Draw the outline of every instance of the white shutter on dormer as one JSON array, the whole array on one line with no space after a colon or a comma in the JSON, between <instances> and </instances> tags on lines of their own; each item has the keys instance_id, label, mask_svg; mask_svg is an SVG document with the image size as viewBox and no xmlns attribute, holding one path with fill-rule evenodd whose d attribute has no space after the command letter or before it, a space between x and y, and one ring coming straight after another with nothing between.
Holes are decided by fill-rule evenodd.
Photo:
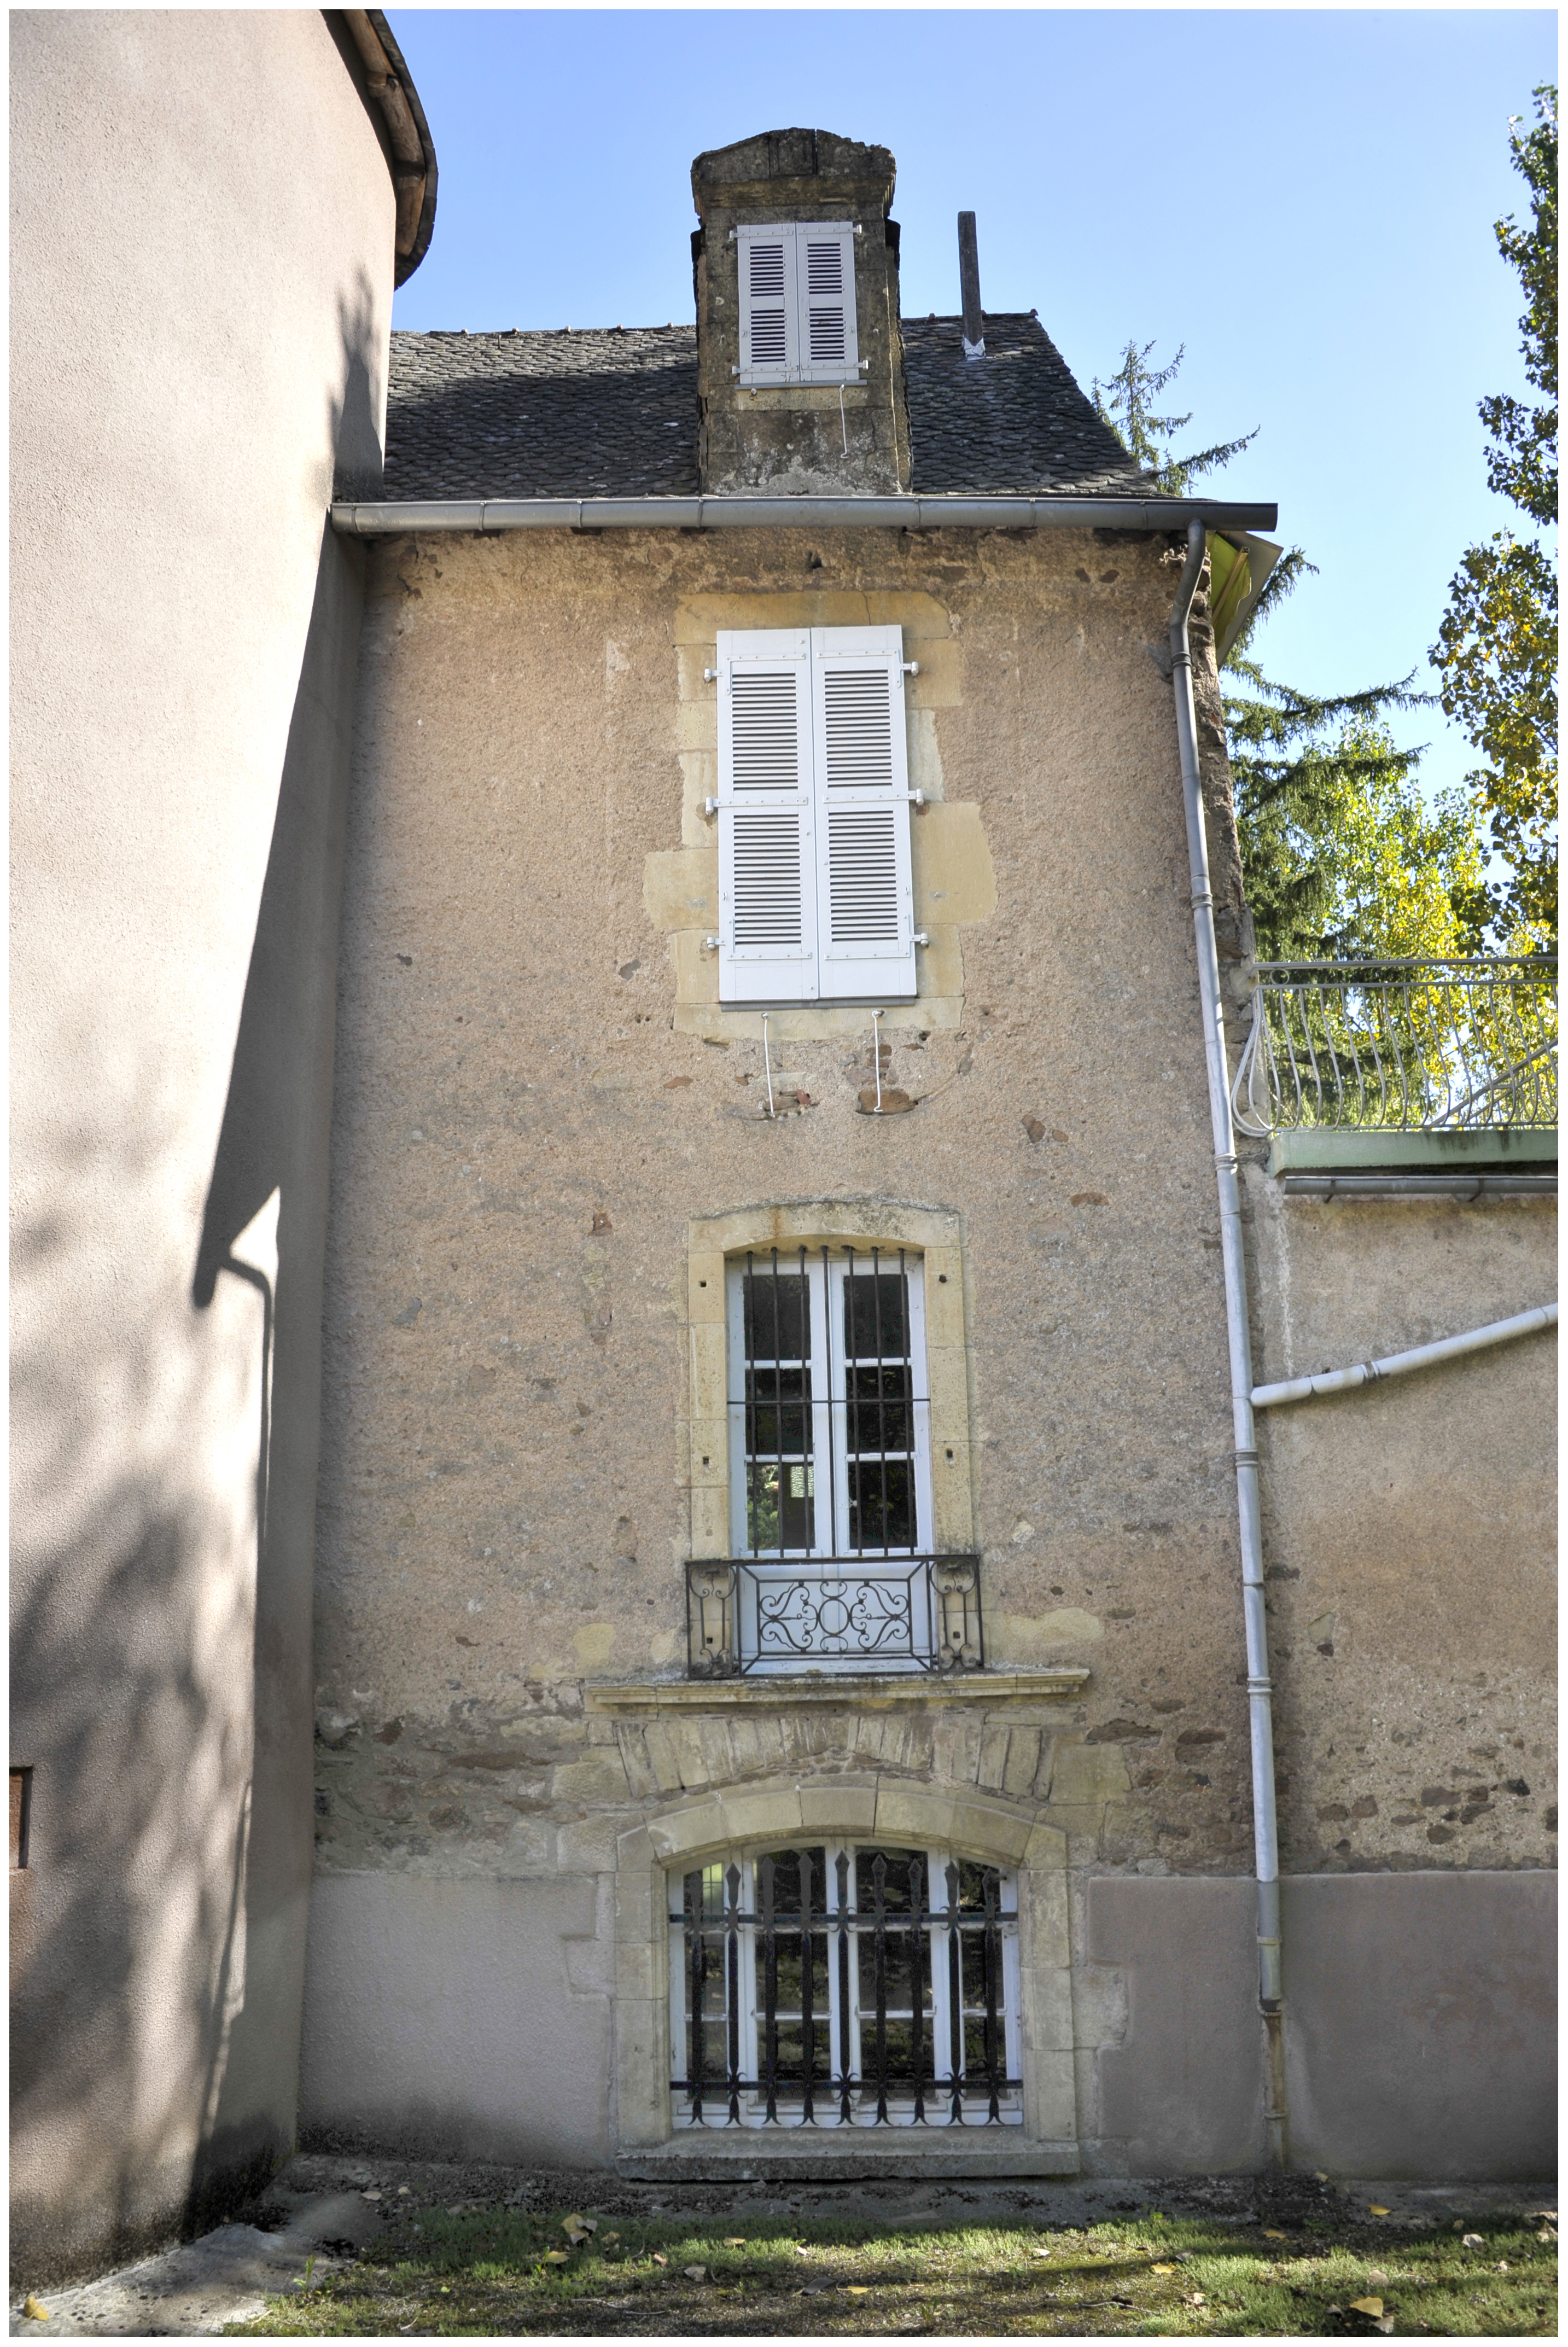
<instances>
[{"instance_id":1,"label":"white shutter on dormer","mask_svg":"<svg viewBox=\"0 0 1568 2347\"><path fill-rule=\"evenodd\" d=\"M855 240L852 223L801 223L795 229L797 296L800 308L801 381L844 383L859 380L855 292Z\"/></svg>"},{"instance_id":2,"label":"white shutter on dormer","mask_svg":"<svg viewBox=\"0 0 1568 2347\"><path fill-rule=\"evenodd\" d=\"M721 632L718 638L720 917L720 1001L809 1001L818 993L815 825L812 782L811 642L808 630Z\"/></svg>"},{"instance_id":3,"label":"white shutter on dormer","mask_svg":"<svg viewBox=\"0 0 1568 2347\"><path fill-rule=\"evenodd\" d=\"M917 991L915 957L902 638L897 627L812 630L813 741L816 791L816 866L820 999L909 999Z\"/></svg>"},{"instance_id":4,"label":"white shutter on dormer","mask_svg":"<svg viewBox=\"0 0 1568 2347\"><path fill-rule=\"evenodd\" d=\"M799 308L796 293L795 228L792 223L742 227L737 232L740 308L740 372L742 383L786 383L799 376Z\"/></svg>"}]
</instances>

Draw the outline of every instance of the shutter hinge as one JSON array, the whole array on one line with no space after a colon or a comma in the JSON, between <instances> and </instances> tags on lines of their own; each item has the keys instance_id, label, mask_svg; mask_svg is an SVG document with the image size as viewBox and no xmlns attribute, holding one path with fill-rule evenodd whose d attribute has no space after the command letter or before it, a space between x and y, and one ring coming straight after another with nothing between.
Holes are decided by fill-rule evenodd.
<instances>
[{"instance_id":1,"label":"shutter hinge","mask_svg":"<svg viewBox=\"0 0 1568 2347\"><path fill-rule=\"evenodd\" d=\"M720 808L720 802L716 797L709 796L704 799L702 805L702 812L705 817L711 819L716 815Z\"/></svg>"},{"instance_id":2,"label":"shutter hinge","mask_svg":"<svg viewBox=\"0 0 1568 2347\"><path fill-rule=\"evenodd\" d=\"M702 674L703 681L710 682L717 681L720 672L716 669L709 668L704 668Z\"/></svg>"},{"instance_id":3,"label":"shutter hinge","mask_svg":"<svg viewBox=\"0 0 1568 2347\"><path fill-rule=\"evenodd\" d=\"M923 932L916 932L913 936L912 944L920 947L928 947L930 941L928 933Z\"/></svg>"},{"instance_id":4,"label":"shutter hinge","mask_svg":"<svg viewBox=\"0 0 1568 2347\"><path fill-rule=\"evenodd\" d=\"M703 937L702 943L702 949L706 951L716 951L720 948L722 940L716 934Z\"/></svg>"},{"instance_id":5,"label":"shutter hinge","mask_svg":"<svg viewBox=\"0 0 1568 2347\"><path fill-rule=\"evenodd\" d=\"M904 673L910 675L917 675L920 671L920 665L918 661L907 661L902 664Z\"/></svg>"}]
</instances>

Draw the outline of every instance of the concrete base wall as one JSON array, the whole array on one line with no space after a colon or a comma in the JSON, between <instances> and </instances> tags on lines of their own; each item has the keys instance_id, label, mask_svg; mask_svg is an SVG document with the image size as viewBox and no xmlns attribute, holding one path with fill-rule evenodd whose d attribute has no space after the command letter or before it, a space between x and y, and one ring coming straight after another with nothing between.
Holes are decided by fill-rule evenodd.
<instances>
[{"instance_id":1,"label":"concrete base wall","mask_svg":"<svg viewBox=\"0 0 1568 2347\"><path fill-rule=\"evenodd\" d=\"M596 1945L596 1891L592 1878L499 1881L458 1881L390 1873L325 1877L314 1884L308 1944L300 2127L306 2147L374 2142L428 2156L452 2155L572 2168L605 2164L612 2153L610 2108L611 2001L597 1959L610 1956L609 1922Z\"/></svg>"},{"instance_id":2,"label":"concrete base wall","mask_svg":"<svg viewBox=\"0 0 1568 2347\"><path fill-rule=\"evenodd\" d=\"M320 2147L364 2144L565 2168L603 2165L615 2156L608 1918L590 1877L492 1882L369 1872L318 1879L312 1905L302 2090L302 2140ZM1342 2175L1419 2178L1538 2177L1554 2172L1555 1881L1548 1873L1296 1877L1284 1887L1290 2165ZM1087 2172L1146 2176L1260 2171L1266 2166L1264 2034L1255 1994L1255 1892L1250 1880L1099 1877L1083 1883L1074 1993L1081 2016L1105 2015L1102 2045L1085 2053L1080 2074L1081 2164Z\"/></svg>"},{"instance_id":3,"label":"concrete base wall","mask_svg":"<svg viewBox=\"0 0 1568 2347\"><path fill-rule=\"evenodd\" d=\"M1294 2165L1370 2177L1539 2178L1555 2174L1556 1878L1551 1872L1450 1873L1298 1878L1287 1883L1283 1901L1288 2102Z\"/></svg>"},{"instance_id":4,"label":"concrete base wall","mask_svg":"<svg viewBox=\"0 0 1568 2347\"><path fill-rule=\"evenodd\" d=\"M1420 2178L1539 2177L1555 2173L1556 1878L1546 1871L1291 1877L1282 1888L1290 2165L1358 2176ZM1265 2163L1264 2038L1255 1992L1255 1895L1252 1881L1097 1878L1087 1885L1087 1947L1092 1965L1114 1967L1123 1982L1127 2026L1120 2043L1102 2048L1085 2080L1085 2164L1111 2173L1164 2174L1256 2169Z\"/></svg>"}]
</instances>

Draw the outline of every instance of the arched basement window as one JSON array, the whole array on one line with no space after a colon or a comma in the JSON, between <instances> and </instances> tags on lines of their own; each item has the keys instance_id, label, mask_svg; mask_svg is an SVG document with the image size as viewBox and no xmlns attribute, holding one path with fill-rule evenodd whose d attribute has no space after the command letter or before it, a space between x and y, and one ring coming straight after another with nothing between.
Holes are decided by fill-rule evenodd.
<instances>
[{"instance_id":1,"label":"arched basement window","mask_svg":"<svg viewBox=\"0 0 1568 2347\"><path fill-rule=\"evenodd\" d=\"M716 1860L684 1875L671 1906L671 2096L676 2127L965 2127L1021 2124L1017 1876L944 1850L828 1842Z\"/></svg>"}]
</instances>

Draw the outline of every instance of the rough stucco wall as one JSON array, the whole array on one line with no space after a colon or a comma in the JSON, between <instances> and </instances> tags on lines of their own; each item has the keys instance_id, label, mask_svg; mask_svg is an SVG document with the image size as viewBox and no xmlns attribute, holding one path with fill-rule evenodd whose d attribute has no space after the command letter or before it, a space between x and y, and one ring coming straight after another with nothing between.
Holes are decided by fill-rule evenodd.
<instances>
[{"instance_id":1,"label":"rough stucco wall","mask_svg":"<svg viewBox=\"0 0 1568 2347\"><path fill-rule=\"evenodd\" d=\"M393 543L373 555L346 901L327 1311L329 1386L320 1522L318 1877L304 2111L323 2140L352 2128L374 2066L351 1987L398 1876L433 1878L487 1946L498 1882L610 1886L618 1837L672 1800L741 1802L747 1786L815 1786L821 1816L856 1815L870 1772L1066 1833L1076 1950L1068 2033L1086 2166L1255 2165L1263 2140L1250 1889L1250 1840L1221 1285L1163 630L1176 560L1163 547L1073 538L832 534L596 537ZM704 1712L637 1719L596 1709L595 1682L679 1676L685 1651L682 1568L696 1535L684 1440L689 1220L773 1200L903 1199L961 1216L978 1523L991 1663L1089 1666L1084 1696L837 1708L715 1690ZM912 755L989 871L945 952L930 1021L895 1028L886 1078L921 1099L912 1115L877 1122L856 1112L869 1051L842 1011L784 1014L779 1067L809 1105L766 1122L755 1020L704 1008L692 925L707 926L709 716L696 682L712 627L765 624L768 596L789 621L919 614ZM1179 1943L1245 2040L1200 2108L1169 1953ZM557 2019L610 2060L610 1998L590 2026L591 1965L568 1930L538 1958ZM495 2140L489 2094L444 2103L421 2090L401 2106L405 2137L446 2145ZM1204 744L1224 947L1245 945L1221 742ZM1284 1639L1282 1718L1348 1722L1375 1694L1359 1682L1336 1714ZM418 2019L436 1959L419 1925L377 1991ZM494 2039L521 2128L538 2079L501 2014ZM452 1963L445 1993L485 2033L488 1975ZM1264 1235L1257 1346L1268 1375L1274 1271ZM1093 1921L1081 1888L1149 1898ZM1446 1658L1447 1614L1404 1635ZM1464 1240L1450 1266L1460 1289L1481 1292ZM618 2139L613 2104L589 2131L600 2157Z\"/></svg>"},{"instance_id":2,"label":"rough stucco wall","mask_svg":"<svg viewBox=\"0 0 1568 2347\"><path fill-rule=\"evenodd\" d=\"M489 1881L609 1875L617 1837L674 1793L783 1776L854 1787L866 1768L993 1799L1065 1830L1073 1865L1243 1870L1249 1847L1223 1319L1173 724L1159 661L1175 565L1163 547L1071 538L549 536L379 548L372 558L345 906L327 1310L327 1393L318 1553L319 1862L335 1887L313 1939L313 2014L373 1918L377 1874L446 1876L457 1909ZM1088 1698L798 1715L778 1700L646 1725L584 1709L583 1682L679 1672L684 1658L683 1563L693 1541L682 1426L688 1221L761 1200L896 1197L958 1210L971 1343L969 1402L989 1658L999 1665L1089 1665ZM812 1105L774 1123L763 1118L757 1020L702 1035L675 1026L682 939L653 925L644 893L649 863L681 847L702 746L682 677L702 655L692 613L804 593L927 599L948 629L922 754L980 838L994 873L942 980L952 1022L896 1030L885 1081L929 1097L897 1121L858 1113L868 1046L855 1031L791 1035L786 1058ZM304 2103L323 2125L345 2123L343 2032L331 2028Z\"/></svg>"},{"instance_id":3,"label":"rough stucco wall","mask_svg":"<svg viewBox=\"0 0 1568 2347\"><path fill-rule=\"evenodd\" d=\"M393 252L393 191L375 131L318 14L61 14L13 16L12 980L14 1761L35 1767L31 1866L19 1886L12 2238L30 2279L129 2248L291 2138L308 1857L308 1604L337 866L361 565L322 535L334 465L378 465ZM269 1542L258 1569L259 1468L271 1409Z\"/></svg>"},{"instance_id":4,"label":"rough stucco wall","mask_svg":"<svg viewBox=\"0 0 1568 2347\"><path fill-rule=\"evenodd\" d=\"M619 1677L672 1664L683 1631L680 1314L687 1217L769 1197L902 1195L965 1214L986 1607L997 1662L1093 1661L1086 1733L1136 1707L1132 1737L1204 1758L1110 1829L1113 1854L1241 1864L1245 1753L1217 1263L1182 839L1168 692L1144 645L1160 639L1171 584L1162 548L1101 549L1069 539L589 539L548 538L380 550L374 559L345 931L328 1317L329 1404L322 1500L320 1698L381 1732L396 1718L442 1739L539 1705L559 1712L582 1672ZM815 1108L773 1125L758 1116L761 1046L673 1033L670 959L641 901L644 858L681 838L676 605L686 596L780 588L917 589L943 601L962 652L962 703L936 712L948 796L978 805L997 876L997 913L965 928L966 1025L894 1040L891 1081L933 1094L911 1117L876 1122L856 1112L865 1047L840 1040L790 1045ZM450 1778L392 1829L344 1815L333 1832L414 1861L467 1863ZM1184 1604L1174 1625L1160 1593L1179 1574ZM487 1808L499 1860L514 1828ZM1119 1296L1140 1296L1137 1339Z\"/></svg>"},{"instance_id":5,"label":"rough stucco wall","mask_svg":"<svg viewBox=\"0 0 1568 2347\"><path fill-rule=\"evenodd\" d=\"M1541 1867L1555 1864L1555 1409L1557 1339L1550 1333L1356 1392L1259 1414L1266 1557L1276 1678L1284 1862L1288 1870ZM1555 1201L1318 1202L1286 1196L1261 1169L1250 1169L1258 1378L1267 1382L1385 1356L1515 1314L1557 1294Z\"/></svg>"}]
</instances>

